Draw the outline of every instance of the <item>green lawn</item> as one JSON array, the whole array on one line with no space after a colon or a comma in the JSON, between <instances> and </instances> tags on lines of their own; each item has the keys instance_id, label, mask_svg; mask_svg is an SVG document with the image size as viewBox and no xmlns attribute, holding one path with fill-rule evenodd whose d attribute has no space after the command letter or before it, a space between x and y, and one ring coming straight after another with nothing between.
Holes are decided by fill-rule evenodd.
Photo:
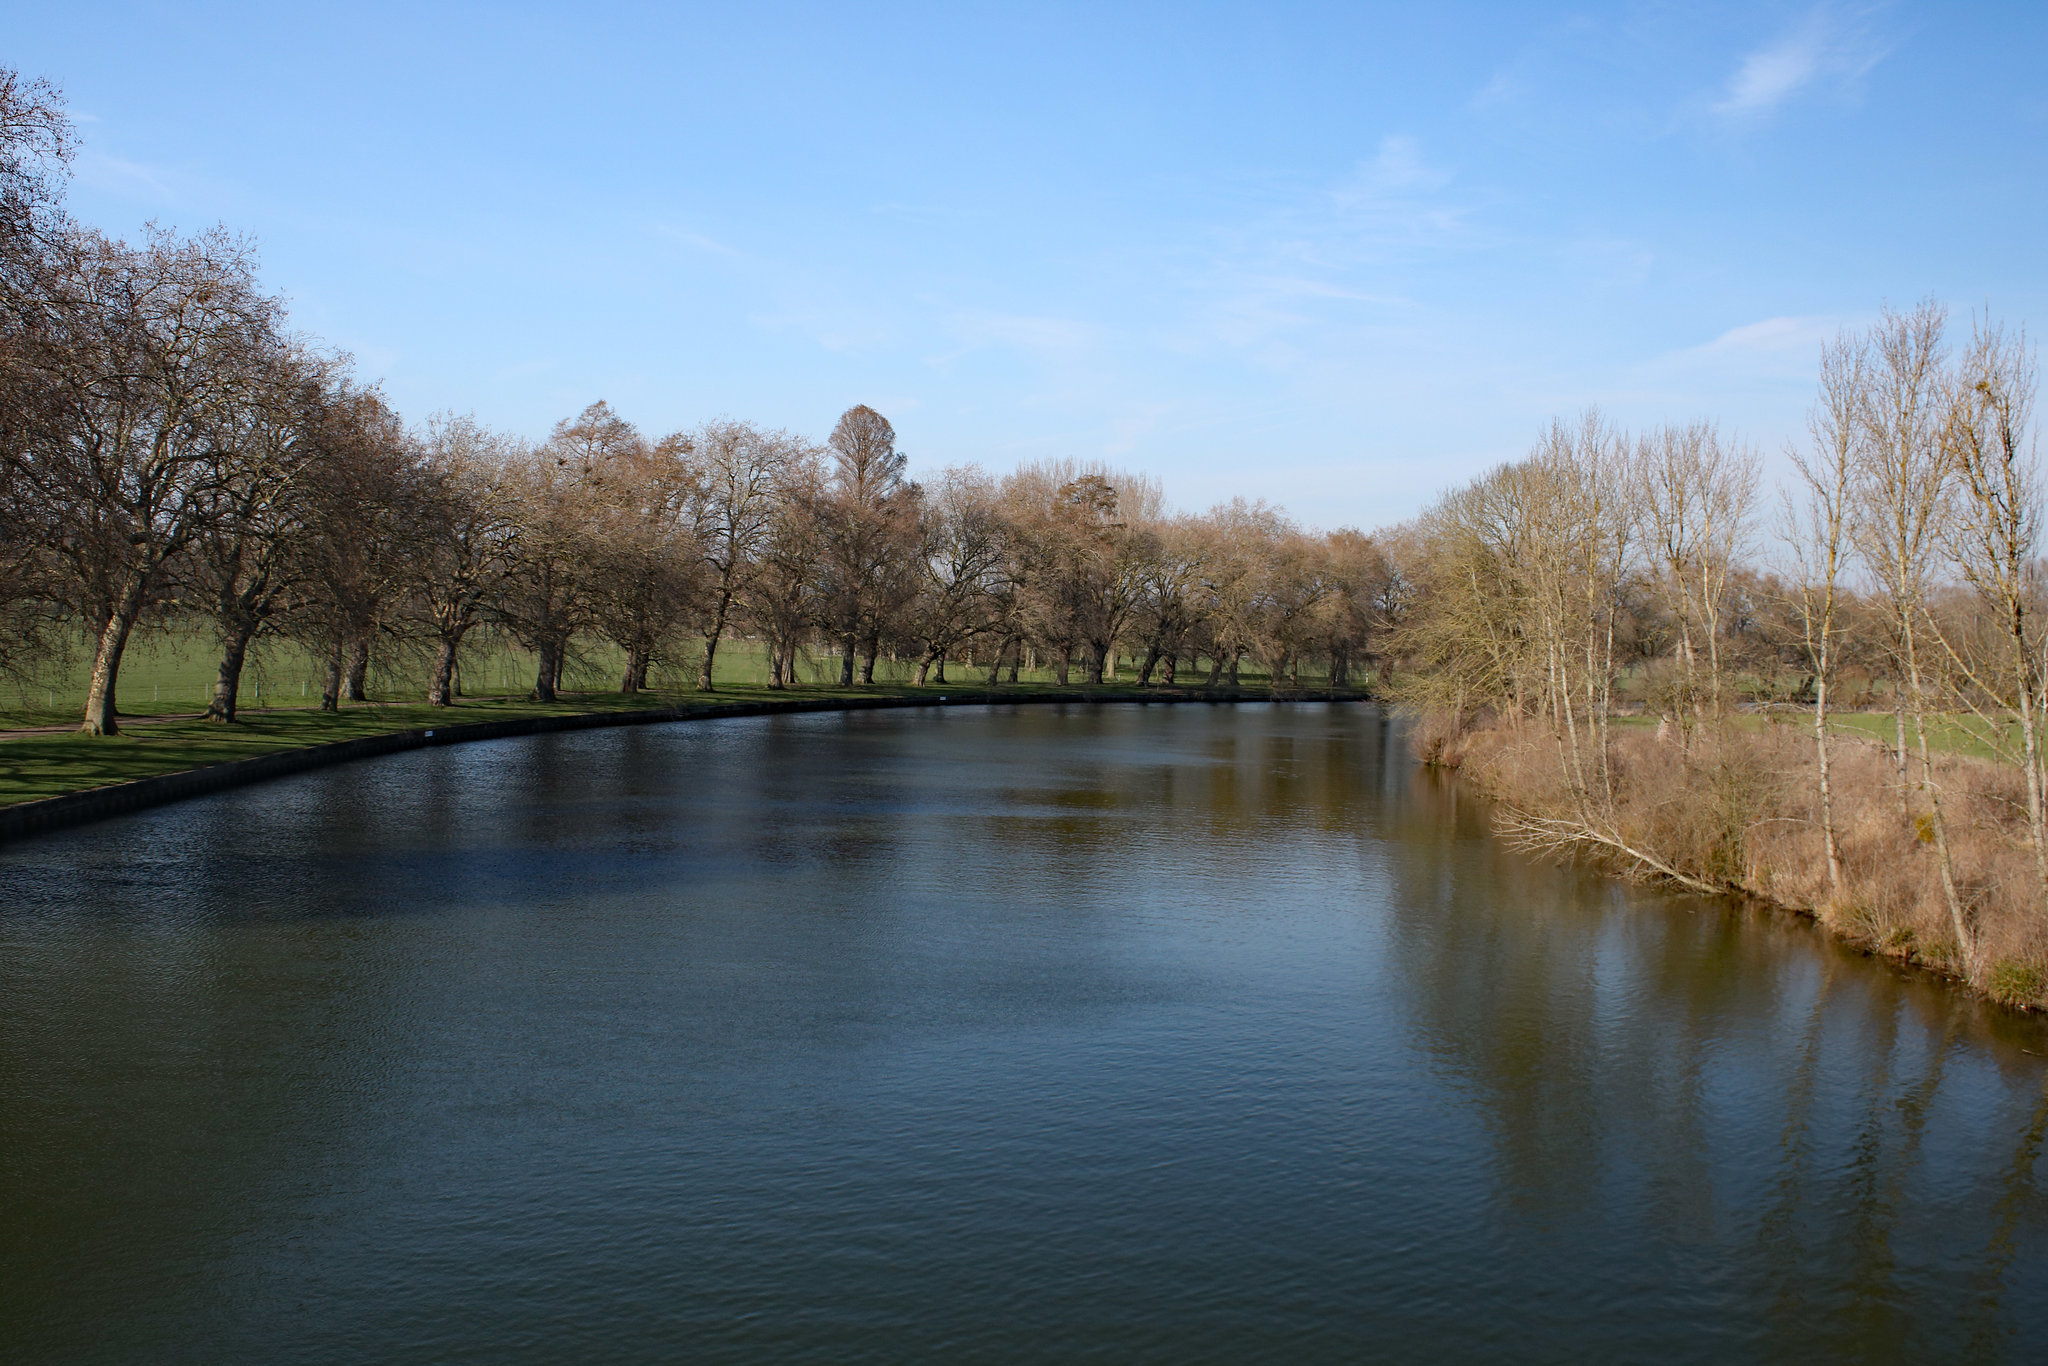
<instances>
[{"instance_id":1,"label":"green lawn","mask_svg":"<svg viewBox=\"0 0 2048 1366\"><path fill-rule=\"evenodd\" d=\"M1930 748L1998 761L2010 761L2022 748L2017 724L1996 729L1969 717L1938 716L1929 718L1927 733ZM1830 723L1838 733L1879 741L1887 745L1896 744L1896 723L1892 713L1835 714ZM1908 718L1908 743L1913 745L1915 732Z\"/></svg>"},{"instance_id":2,"label":"green lawn","mask_svg":"<svg viewBox=\"0 0 2048 1366\"><path fill-rule=\"evenodd\" d=\"M205 711L218 663L210 635L202 629L167 629L142 637L126 652L117 690L122 717L191 716ZM82 716L91 653L81 642L64 658L37 669L29 680L0 682L0 730L77 725ZM317 708L323 670L322 663L293 641L260 640L244 673L240 702L242 711ZM524 698L532 688L535 666L532 655L497 641L480 641L463 652L461 677L465 693L473 697ZM424 702L427 664L422 654L375 659L368 688L373 702ZM617 690L623 660L614 648L579 645L564 673L565 691L596 694ZM767 656L761 643L740 636L720 642L715 679L721 688L766 684ZM649 682L659 690L694 690L697 655L694 648L687 663L655 670ZM877 684L907 684L915 674L915 661L883 658L877 661ZM809 660L800 671L805 682L825 687L838 681L837 656ZM948 667L955 683L985 677L985 668L966 670L956 662ZM1051 683L1051 669L1024 670L1021 682ZM1247 668L1240 676L1244 685L1263 686L1266 677ZM1121 676L1128 680L1135 665L1125 659ZM1322 686L1322 680L1303 679L1304 686Z\"/></svg>"},{"instance_id":3,"label":"green lawn","mask_svg":"<svg viewBox=\"0 0 2048 1366\"><path fill-rule=\"evenodd\" d=\"M2011 749L2000 753L1990 742L1989 728L1973 718L1944 715L1929 717L1928 738L1931 749L1998 761L2009 761L2019 748L2018 726L2006 727L2005 735ZM1894 718L1891 712L1832 712L1830 723L1832 731L1845 737L1876 741L1889 745L1895 742ZM1738 726L1759 728L1771 722L1798 726L1805 732L1811 734L1811 713L1788 713L1780 711L1769 717L1752 713L1734 715L1728 719ZM1652 714L1613 717L1613 725L1624 728L1641 728L1657 726L1661 717ZM1909 744L1913 735L1909 719Z\"/></svg>"},{"instance_id":4,"label":"green lawn","mask_svg":"<svg viewBox=\"0 0 2048 1366\"><path fill-rule=\"evenodd\" d=\"M198 630L166 630L138 642L125 657L118 693L123 726L117 737L91 737L78 733L90 655L82 646L25 682L0 683L0 731L45 731L0 739L0 806L284 750L396 731L506 719L731 702L929 695L980 685L986 670L952 665L949 683L913 687L914 662L879 660L875 686L840 689L837 657L816 658L803 668L804 687L780 691L767 688L766 655L759 643L741 637L720 643L715 693L695 690L696 664L654 671L651 691L627 697L617 692L622 660L610 649L584 649L565 670L561 700L545 705L532 701L533 657L493 641L465 652L461 674L465 695L451 708L426 707L424 658L402 656L374 663L368 701L331 713L319 711L320 662L290 641L263 642L245 674L238 720L232 727L202 720L216 665L209 636ZM1050 669L1026 670L1011 695L1043 693L1053 681ZM1122 684L1090 690L1107 699L1139 696L1126 660ZM1258 688L1267 680L1245 674L1242 682Z\"/></svg>"},{"instance_id":5,"label":"green lawn","mask_svg":"<svg viewBox=\"0 0 2048 1366\"><path fill-rule=\"evenodd\" d=\"M92 737L70 729L0 739L0 806L281 751L390 732L543 716L720 705L732 703L889 697L937 697L981 688L956 681L943 685L878 684L871 687L810 686L777 691L757 683L727 683L710 695L693 689L651 691L628 697L615 692L565 693L556 703L543 705L524 698L466 698L451 708L433 708L418 702L348 705L334 714L300 706L245 712L232 727L189 717L127 725L118 736ZM1154 696L1127 684L1078 689L1103 700L1126 700ZM1022 700L1060 690L1044 683L1005 684L995 695Z\"/></svg>"}]
</instances>

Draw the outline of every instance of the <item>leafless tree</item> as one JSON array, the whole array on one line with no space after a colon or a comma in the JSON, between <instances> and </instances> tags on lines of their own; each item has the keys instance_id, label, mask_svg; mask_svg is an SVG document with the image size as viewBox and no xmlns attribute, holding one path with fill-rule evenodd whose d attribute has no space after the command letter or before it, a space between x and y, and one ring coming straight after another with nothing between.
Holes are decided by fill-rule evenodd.
<instances>
[{"instance_id":1,"label":"leafless tree","mask_svg":"<svg viewBox=\"0 0 2048 1366\"><path fill-rule=\"evenodd\" d=\"M249 247L221 231L188 240L153 231L139 248L84 232L71 235L34 332L12 359L46 399L13 464L40 510L42 539L65 573L68 597L96 639L82 729L97 735L118 731L117 676L131 633L166 587L169 563L191 543L219 486L218 435L246 399L246 380L275 330L278 306L257 289Z\"/></svg>"},{"instance_id":2,"label":"leafless tree","mask_svg":"<svg viewBox=\"0 0 2048 1366\"><path fill-rule=\"evenodd\" d=\"M516 561L515 538L519 524L513 486L506 471L513 444L466 416L439 415L430 420L421 439L416 519L406 540L400 615L432 643L426 699L432 706L452 706L462 647L473 631L484 623Z\"/></svg>"},{"instance_id":3,"label":"leafless tree","mask_svg":"<svg viewBox=\"0 0 2048 1366\"><path fill-rule=\"evenodd\" d=\"M798 663L826 612L827 572L830 536L827 508L830 500L820 453L808 447L791 447L779 472L773 511L743 597L748 616L769 647L769 687L779 689L798 685Z\"/></svg>"},{"instance_id":4,"label":"leafless tree","mask_svg":"<svg viewBox=\"0 0 2048 1366\"><path fill-rule=\"evenodd\" d=\"M827 537L825 565L828 577L824 602L828 628L841 642L841 686L854 683L857 657L860 683L871 683L881 640L917 587L908 570L916 543L915 489L903 478L908 458L896 449L894 429L880 413L863 405L846 410L827 441L833 471L819 513Z\"/></svg>"},{"instance_id":5,"label":"leafless tree","mask_svg":"<svg viewBox=\"0 0 2048 1366\"><path fill-rule=\"evenodd\" d=\"M764 430L745 423L723 420L707 424L694 438L701 476L691 503L691 532L705 568L706 584L699 619L703 648L698 679L699 690L713 691L715 656L772 530L786 466L805 446L786 432Z\"/></svg>"},{"instance_id":6,"label":"leafless tree","mask_svg":"<svg viewBox=\"0 0 2048 1366\"><path fill-rule=\"evenodd\" d=\"M921 496L919 512L920 539L915 564L918 587L907 629L919 652L915 683L925 684L935 666L941 684L947 659L981 637L999 634L1005 615L1010 545L996 482L975 466L947 468Z\"/></svg>"},{"instance_id":7,"label":"leafless tree","mask_svg":"<svg viewBox=\"0 0 2048 1366\"><path fill-rule=\"evenodd\" d=\"M334 451L321 437L337 362L280 343L267 354L252 355L241 402L226 411L213 433L215 469L198 497L201 504L189 550L176 564L177 587L186 607L212 622L221 653L207 716L229 724L236 720L244 667L252 642L290 608L309 568L302 553L315 503L309 496L308 475L314 462Z\"/></svg>"},{"instance_id":8,"label":"leafless tree","mask_svg":"<svg viewBox=\"0 0 2048 1366\"><path fill-rule=\"evenodd\" d=\"M2025 775L2029 831L2044 904L2048 906L2048 812L2044 812L2042 637L2035 618L2041 598L2042 483L2031 415L2038 384L2035 360L2023 334L2010 333L1986 319L1979 322L1953 382L1940 437L1944 463L1953 473L1956 494L1943 528L1950 557L1993 625L1986 649L1976 649L1961 630L1941 633L1949 657L1970 685L1963 697L1988 724L1977 728L1980 739L1994 750L2010 750L2009 734L2019 732L2017 760Z\"/></svg>"},{"instance_id":9,"label":"leafless tree","mask_svg":"<svg viewBox=\"0 0 2048 1366\"><path fill-rule=\"evenodd\" d=\"M299 550L303 557L304 599L295 612L294 633L324 660L321 707L335 711L343 701L365 702L372 656L379 632L387 627L404 586L418 491L413 448L398 418L375 390L351 384L337 387L322 404L314 437L322 451L302 472L298 487L310 506Z\"/></svg>"},{"instance_id":10,"label":"leafless tree","mask_svg":"<svg viewBox=\"0 0 2048 1366\"><path fill-rule=\"evenodd\" d=\"M1822 350L1820 397L1807 416L1812 449L1788 453L1799 484L1798 494L1787 494L1782 534L1797 570L1796 601L1804 647L1814 680L1814 730L1819 806L1830 887L1838 897L1844 885L1834 814L1829 703L1842 646L1841 600L1843 581L1856 540L1852 502L1869 380L1867 346L1863 339L1844 334Z\"/></svg>"},{"instance_id":11,"label":"leafless tree","mask_svg":"<svg viewBox=\"0 0 2048 1366\"><path fill-rule=\"evenodd\" d=\"M1956 884L1947 818L1930 751L1927 722L1933 703L1925 621L1929 588L1952 488L1949 452L1940 437L1946 413L1945 310L1930 301L1903 313L1887 309L1871 335L1871 377L1864 410L1855 493L1864 559L1877 579L1905 687L1896 710L1896 750L1902 803L1904 798L1908 718L1912 723L1920 761L1919 790L1926 796L1943 891L1957 944L1966 965L1975 959L1975 937Z\"/></svg>"}]
</instances>

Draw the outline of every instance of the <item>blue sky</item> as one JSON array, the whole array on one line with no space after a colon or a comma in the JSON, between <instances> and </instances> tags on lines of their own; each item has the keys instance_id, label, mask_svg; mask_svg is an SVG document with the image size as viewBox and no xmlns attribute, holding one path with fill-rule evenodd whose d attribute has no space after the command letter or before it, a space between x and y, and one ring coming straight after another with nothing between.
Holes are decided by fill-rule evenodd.
<instances>
[{"instance_id":1,"label":"blue sky","mask_svg":"<svg viewBox=\"0 0 2048 1366\"><path fill-rule=\"evenodd\" d=\"M1773 452L1799 431L1821 338L1922 295L2047 327L2042 264L2048 205L2048 5L1885 4L805 6L101 6L13 5L0 60L63 86L82 129L72 208L108 230L224 223L251 234L301 326L350 351L410 419L452 408L531 436L600 396L655 433L726 414L822 436L843 407L865 401L889 415L916 467L1076 455L1151 471L1189 508L1238 493L1279 501L1312 525L1376 525L1409 515L1449 482L1522 452L1546 419L1596 401L1631 425L1704 415Z\"/></svg>"}]
</instances>

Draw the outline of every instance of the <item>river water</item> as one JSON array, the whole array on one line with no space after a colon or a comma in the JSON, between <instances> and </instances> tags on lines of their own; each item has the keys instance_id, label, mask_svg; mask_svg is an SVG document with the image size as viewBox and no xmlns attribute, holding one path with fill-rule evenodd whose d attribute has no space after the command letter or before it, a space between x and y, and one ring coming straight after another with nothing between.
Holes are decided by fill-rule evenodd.
<instances>
[{"instance_id":1,"label":"river water","mask_svg":"<svg viewBox=\"0 0 2048 1366\"><path fill-rule=\"evenodd\" d=\"M2048 1117L2043 1031L1829 944L1795 919L1627 887L1520 857L1489 836L1481 804L1411 763L1395 723L1368 706L1128 706L935 709L752 719L498 741L356 764L105 823L0 852L0 1357L10 1361L586 1361L2041 1360L2048 1356L2048 1209L2039 1154Z\"/></svg>"}]
</instances>

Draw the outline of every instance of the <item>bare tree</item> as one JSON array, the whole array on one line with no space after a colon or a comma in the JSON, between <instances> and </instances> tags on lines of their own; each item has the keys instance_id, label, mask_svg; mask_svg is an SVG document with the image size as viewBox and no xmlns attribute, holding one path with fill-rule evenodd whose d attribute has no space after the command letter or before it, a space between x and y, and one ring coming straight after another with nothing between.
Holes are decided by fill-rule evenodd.
<instances>
[{"instance_id":1,"label":"bare tree","mask_svg":"<svg viewBox=\"0 0 2048 1366\"><path fill-rule=\"evenodd\" d=\"M792 446L779 474L773 511L744 595L748 615L769 646L769 687L780 689L798 684L798 664L825 611L827 573L823 570L829 551L826 476L817 450Z\"/></svg>"},{"instance_id":2,"label":"bare tree","mask_svg":"<svg viewBox=\"0 0 2048 1366\"><path fill-rule=\"evenodd\" d=\"M1176 682L1180 658L1189 653L1201 616L1204 585L1211 545L1198 518L1178 517L1164 520L1152 531L1155 547L1142 563L1134 614L1137 638L1145 652L1135 676L1139 687L1149 686L1155 669L1161 670L1162 682L1170 687Z\"/></svg>"},{"instance_id":3,"label":"bare tree","mask_svg":"<svg viewBox=\"0 0 2048 1366\"><path fill-rule=\"evenodd\" d=\"M1996 751L2010 751L2008 737L2015 728L2021 740L2016 758L2025 775L2029 832L2044 904L2048 904L2048 812L2044 812L2042 721L2042 638L2034 620L2041 593L2042 485L2031 419L2038 373L2024 334L2010 334L1987 319L1979 323L1955 381L1940 437L1945 463L1955 476L1953 515L1944 526L1950 557L1996 627L1989 633L1995 648L1978 652L1959 631L1942 633L1949 657L1973 686L1966 695L1982 714L1981 698L1992 711L1978 735Z\"/></svg>"},{"instance_id":4,"label":"bare tree","mask_svg":"<svg viewBox=\"0 0 2048 1366\"><path fill-rule=\"evenodd\" d=\"M168 566L197 533L219 479L216 436L243 398L243 383L277 319L277 305L257 291L249 247L220 231L189 240L154 231L139 249L85 232L71 236L33 340L12 358L47 396L43 420L33 425L16 468L42 512L43 541L64 569L70 597L96 639L82 730L95 735L118 731L117 676L131 633L166 586Z\"/></svg>"},{"instance_id":5,"label":"bare tree","mask_svg":"<svg viewBox=\"0 0 2048 1366\"><path fill-rule=\"evenodd\" d=\"M1674 709L1681 718L1698 721L1723 711L1723 672L1720 656L1721 622L1727 578L1744 543L1758 470L1754 455L1725 447L1711 422L1659 428L1637 441L1631 491L1636 509L1637 535L1650 559L1651 581L1675 623L1679 685Z\"/></svg>"},{"instance_id":6,"label":"bare tree","mask_svg":"<svg viewBox=\"0 0 2048 1366\"><path fill-rule=\"evenodd\" d=\"M0 672L19 672L50 652L48 603L58 590L50 581L53 560L43 530L51 519L26 466L40 439L58 425L59 394L40 340L54 291L56 266L69 253L52 247L64 239L66 226L60 208L62 185L73 150L73 133L60 93L46 82L27 79L0 66Z\"/></svg>"},{"instance_id":7,"label":"bare tree","mask_svg":"<svg viewBox=\"0 0 2048 1366\"><path fill-rule=\"evenodd\" d=\"M772 529L785 468L804 446L786 433L765 431L742 422L718 421L706 425L694 440L702 474L691 505L692 533L708 578L700 611L700 632L704 645L697 684L700 690L713 690L716 653Z\"/></svg>"},{"instance_id":8,"label":"bare tree","mask_svg":"<svg viewBox=\"0 0 2048 1366\"><path fill-rule=\"evenodd\" d=\"M431 419L421 440L417 514L406 541L401 615L433 643L426 693L429 705L452 706L462 647L472 632L486 621L516 560L514 539L519 526L513 488L505 470L512 444L467 416L439 415Z\"/></svg>"},{"instance_id":9,"label":"bare tree","mask_svg":"<svg viewBox=\"0 0 2048 1366\"><path fill-rule=\"evenodd\" d=\"M1929 822L1952 929L1966 967L1975 964L1975 934L1966 917L1955 877L1946 816L1927 737L1932 688L1925 648L1927 595L1951 488L1951 469L1940 431L1946 414L1943 336L1946 310L1929 301L1904 314L1887 309L1871 335L1871 369L1855 487L1864 558L1877 578L1905 688L1895 711L1898 769L1903 799L1908 716L1912 723L1920 761L1919 788L1929 803Z\"/></svg>"},{"instance_id":10,"label":"bare tree","mask_svg":"<svg viewBox=\"0 0 2048 1366\"><path fill-rule=\"evenodd\" d=\"M826 497L818 509L827 537L825 609L829 628L841 643L841 686L854 683L857 655L860 683L871 684L881 639L917 586L906 572L916 545L915 488L903 478L908 459L896 449L894 429L881 414L862 404L842 413L827 443L833 467Z\"/></svg>"},{"instance_id":11,"label":"bare tree","mask_svg":"<svg viewBox=\"0 0 2048 1366\"><path fill-rule=\"evenodd\" d=\"M337 710L342 701L365 702L374 643L404 585L416 484L412 448L401 423L375 390L352 385L337 388L322 405L315 438L324 449L301 473L299 488L310 505L298 550L304 561L304 599L295 611L294 632L324 658L321 709Z\"/></svg>"},{"instance_id":12,"label":"bare tree","mask_svg":"<svg viewBox=\"0 0 2048 1366\"><path fill-rule=\"evenodd\" d=\"M983 635L998 633L1005 614L1009 543L995 482L975 466L947 468L920 499L920 539L915 565L919 588L907 627L919 650L915 683L924 685L936 665L938 682L944 683L947 659Z\"/></svg>"},{"instance_id":13,"label":"bare tree","mask_svg":"<svg viewBox=\"0 0 2048 1366\"><path fill-rule=\"evenodd\" d=\"M270 354L253 356L244 398L215 430L215 471L199 497L203 505L189 551L181 559L177 576L186 605L211 619L222 651L206 716L230 724L236 720L243 671L252 643L292 602L305 577L306 563L301 553L313 504L305 479L312 464L333 449L320 439L335 363L280 345Z\"/></svg>"},{"instance_id":14,"label":"bare tree","mask_svg":"<svg viewBox=\"0 0 2048 1366\"><path fill-rule=\"evenodd\" d=\"M602 403L591 406L565 434L582 444L580 457L589 471L594 559L585 578L588 619L597 633L617 647L625 657L620 692L630 694L646 689L651 666L667 654L678 631L695 608L701 575L690 512L702 481L690 435L678 433L649 444Z\"/></svg>"},{"instance_id":15,"label":"bare tree","mask_svg":"<svg viewBox=\"0 0 2048 1366\"><path fill-rule=\"evenodd\" d=\"M1788 453L1803 493L1798 499L1787 494L1782 535L1797 568L1796 599L1803 644L1814 679L1814 722L1819 806L1830 888L1837 897L1843 893L1843 874L1834 818L1829 711L1830 691L1839 663L1843 629L1839 619L1842 583L1855 540L1851 501L1869 382L1867 346L1861 339L1844 335L1822 349L1820 398L1808 414L1811 453L1794 449Z\"/></svg>"}]
</instances>

